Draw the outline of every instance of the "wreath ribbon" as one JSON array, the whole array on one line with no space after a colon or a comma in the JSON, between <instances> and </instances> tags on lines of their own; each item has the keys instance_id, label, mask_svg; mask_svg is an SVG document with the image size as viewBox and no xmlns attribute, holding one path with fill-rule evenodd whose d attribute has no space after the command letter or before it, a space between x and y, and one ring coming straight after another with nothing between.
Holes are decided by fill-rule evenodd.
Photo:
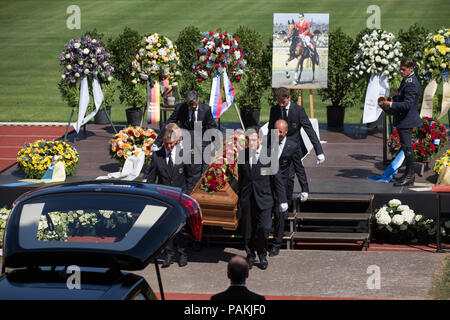
<instances>
[{"instance_id":1,"label":"wreath ribbon","mask_svg":"<svg viewBox=\"0 0 450 320\"><path fill-rule=\"evenodd\" d=\"M433 108L433 99L437 90L438 84L433 78L426 86L424 91L422 105L420 113L421 118L428 117L432 118ZM449 111L450 107L450 80L448 80L443 82L443 93L441 107L441 112L438 119L440 119Z\"/></svg>"},{"instance_id":2,"label":"wreath ribbon","mask_svg":"<svg viewBox=\"0 0 450 320\"><path fill-rule=\"evenodd\" d=\"M80 89L79 107L78 114L78 118L77 122L72 125L78 134L82 125L86 124L89 120L95 116L99 109L103 101L103 95L101 87L99 82L97 78L94 78L92 82L92 88L95 106L95 110L89 114L90 115L85 116L89 103L90 99L89 94L89 87L87 77L85 77L81 80Z\"/></svg>"},{"instance_id":3,"label":"wreath ribbon","mask_svg":"<svg viewBox=\"0 0 450 320\"><path fill-rule=\"evenodd\" d=\"M221 82L221 76L220 71L213 79L212 83L210 99L210 103L212 114L215 119L219 119L222 115L231 105L234 101L235 95L235 90L227 74L226 69L223 72L223 77L225 97L226 101L222 103Z\"/></svg>"}]
</instances>

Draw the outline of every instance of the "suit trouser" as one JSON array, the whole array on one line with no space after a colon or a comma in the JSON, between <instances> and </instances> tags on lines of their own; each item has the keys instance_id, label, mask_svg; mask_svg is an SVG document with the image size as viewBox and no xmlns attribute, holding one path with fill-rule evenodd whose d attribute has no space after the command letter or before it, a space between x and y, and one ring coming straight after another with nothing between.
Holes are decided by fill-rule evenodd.
<instances>
[{"instance_id":1,"label":"suit trouser","mask_svg":"<svg viewBox=\"0 0 450 320\"><path fill-rule=\"evenodd\" d=\"M288 210L284 212L281 212L280 208L280 204L277 200L273 208L273 212L274 220L273 218L274 230L274 246L280 247L281 245L285 227L285 222L288 211ZM295 176L291 178L290 178L286 187L287 197L288 203L292 200L292 196L293 190L289 190L289 182L293 181L292 182L292 186ZM294 169L293 172L291 173L294 173Z\"/></svg>"},{"instance_id":2,"label":"suit trouser","mask_svg":"<svg viewBox=\"0 0 450 320\"><path fill-rule=\"evenodd\" d=\"M242 207L243 234L244 242L244 247L247 255L250 256L255 257L255 251L259 257L266 257L268 245L268 236L269 236L272 224L272 216L271 218L272 208L264 209L260 210L253 195L251 194L249 203Z\"/></svg>"},{"instance_id":3,"label":"suit trouser","mask_svg":"<svg viewBox=\"0 0 450 320\"><path fill-rule=\"evenodd\" d=\"M165 249L167 254L173 256L174 256L178 253L181 257L186 255L186 248L189 241L189 238L188 238L180 232L169 242Z\"/></svg>"},{"instance_id":4,"label":"suit trouser","mask_svg":"<svg viewBox=\"0 0 450 320\"><path fill-rule=\"evenodd\" d=\"M399 136L401 147L402 150L406 153L412 150L412 129L410 128L397 128L397 129Z\"/></svg>"},{"instance_id":5,"label":"suit trouser","mask_svg":"<svg viewBox=\"0 0 450 320\"><path fill-rule=\"evenodd\" d=\"M292 200L293 190L294 192L295 176L296 178L295 168L293 162L291 162L289 169L289 177L286 189L286 196L288 201L288 205L290 205L290 201Z\"/></svg>"}]
</instances>

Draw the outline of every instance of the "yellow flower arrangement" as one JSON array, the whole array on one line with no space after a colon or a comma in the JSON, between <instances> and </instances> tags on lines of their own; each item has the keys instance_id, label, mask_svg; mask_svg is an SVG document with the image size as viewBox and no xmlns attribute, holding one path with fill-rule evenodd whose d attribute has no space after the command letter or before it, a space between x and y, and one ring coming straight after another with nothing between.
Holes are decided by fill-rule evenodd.
<instances>
[{"instance_id":1,"label":"yellow flower arrangement","mask_svg":"<svg viewBox=\"0 0 450 320\"><path fill-rule=\"evenodd\" d=\"M448 63L450 56L450 28L440 28L435 35L429 33L425 42L423 51L419 51L416 55L417 64L420 69L419 74L420 77L427 81L434 79L439 82L442 80L447 81L449 76Z\"/></svg>"},{"instance_id":2,"label":"yellow flower arrangement","mask_svg":"<svg viewBox=\"0 0 450 320\"><path fill-rule=\"evenodd\" d=\"M446 166L450 166L450 149L448 149L440 158L436 160L433 170L438 175L440 174L442 169Z\"/></svg>"},{"instance_id":3,"label":"yellow flower arrangement","mask_svg":"<svg viewBox=\"0 0 450 320\"><path fill-rule=\"evenodd\" d=\"M28 143L18 152L17 159L18 166L23 170L27 178L41 179L50 166L58 161L62 161L65 167L66 175L72 175L76 170L79 159L79 155L76 149L66 142L54 140L47 140L41 139L28 144Z\"/></svg>"}]
</instances>

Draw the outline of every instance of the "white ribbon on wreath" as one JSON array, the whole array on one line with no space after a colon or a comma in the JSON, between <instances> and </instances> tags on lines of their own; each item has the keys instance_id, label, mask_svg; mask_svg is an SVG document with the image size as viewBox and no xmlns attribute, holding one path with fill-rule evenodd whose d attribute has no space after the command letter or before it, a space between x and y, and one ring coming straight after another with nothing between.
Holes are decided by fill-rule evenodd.
<instances>
[{"instance_id":1,"label":"white ribbon on wreath","mask_svg":"<svg viewBox=\"0 0 450 320\"><path fill-rule=\"evenodd\" d=\"M382 113L382 109L378 105L377 101L379 97L386 97L389 92L389 85L388 78L385 74L379 75L374 75L372 74L369 81L366 93L364 106L363 123L370 123L376 121Z\"/></svg>"},{"instance_id":2,"label":"white ribbon on wreath","mask_svg":"<svg viewBox=\"0 0 450 320\"><path fill-rule=\"evenodd\" d=\"M77 122L73 124L73 126L76 132L79 133L80 128L96 115L103 101L103 95L102 91L101 86L97 78L94 78L92 82L92 88L95 106L95 110L89 114L90 115L85 116L89 103L90 99L88 81L86 76L81 80L80 89L80 96L79 103L78 118Z\"/></svg>"}]
</instances>

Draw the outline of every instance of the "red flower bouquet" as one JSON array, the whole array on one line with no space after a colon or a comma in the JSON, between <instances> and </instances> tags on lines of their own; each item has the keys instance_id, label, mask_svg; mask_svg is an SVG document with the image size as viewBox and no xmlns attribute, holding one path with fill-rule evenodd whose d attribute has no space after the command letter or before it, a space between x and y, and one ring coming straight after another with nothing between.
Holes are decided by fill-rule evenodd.
<instances>
[{"instance_id":1,"label":"red flower bouquet","mask_svg":"<svg viewBox=\"0 0 450 320\"><path fill-rule=\"evenodd\" d=\"M206 192L213 193L221 190L227 183L233 179L238 180L238 153L245 148L245 142L246 144L244 133L242 130L236 130L225 142L221 151L219 151L214 159L202 176L201 181L200 188Z\"/></svg>"},{"instance_id":2,"label":"red flower bouquet","mask_svg":"<svg viewBox=\"0 0 450 320\"><path fill-rule=\"evenodd\" d=\"M432 157L434 158L445 145L447 141L447 133L445 127L437 120L425 116L422 120L423 123L422 127L417 127L412 130L412 146L414 153L416 162L424 162ZM399 136L397 130L394 130L390 138L389 145L390 151L394 156L399 152L401 148Z\"/></svg>"}]
</instances>

